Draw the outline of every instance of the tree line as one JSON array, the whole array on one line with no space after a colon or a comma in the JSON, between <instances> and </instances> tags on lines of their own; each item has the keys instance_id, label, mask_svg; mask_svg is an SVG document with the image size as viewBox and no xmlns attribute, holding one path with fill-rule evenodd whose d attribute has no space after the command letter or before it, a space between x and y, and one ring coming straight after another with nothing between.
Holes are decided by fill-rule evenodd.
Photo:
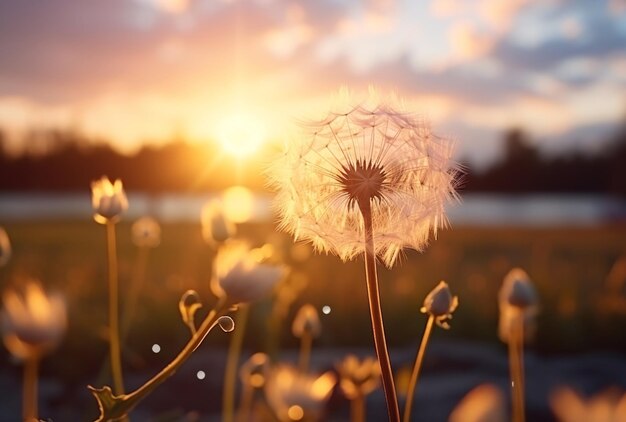
<instances>
[{"instance_id":1,"label":"tree line","mask_svg":"<svg viewBox=\"0 0 626 422\"><path fill-rule=\"evenodd\" d=\"M98 142L71 131L50 130L27 135L23 142L24 147L20 154L11 153L7 137L0 130L0 191L74 191L89 190L90 182L103 175L122 179L127 189L153 193L172 192L197 192L222 189L235 184L242 184L258 190L266 189L263 172L274 151L263 149L252 159L240 161L223 153L215 143L198 144L176 139L160 146L146 145L132 155L120 154L105 141ZM626 121L611 137L603 142L607 147L595 154L584 154L580 152L569 152L549 157L542 154L521 129L511 129L503 135L504 154L485 170L477 171L465 163L461 187L461 192L482 192L511 194L534 193L596 193L626 196Z\"/></svg>"}]
</instances>

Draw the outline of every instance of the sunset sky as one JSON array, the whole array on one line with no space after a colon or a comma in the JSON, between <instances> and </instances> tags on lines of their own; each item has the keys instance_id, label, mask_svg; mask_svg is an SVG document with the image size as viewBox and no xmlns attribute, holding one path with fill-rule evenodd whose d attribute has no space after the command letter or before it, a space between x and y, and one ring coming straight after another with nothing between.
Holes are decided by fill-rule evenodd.
<instances>
[{"instance_id":1,"label":"sunset sky","mask_svg":"<svg viewBox=\"0 0 626 422\"><path fill-rule=\"evenodd\" d=\"M499 154L502 132L513 126L524 127L546 152L567 148L598 149L597 140L607 137L626 116L626 0L371 0L367 1L341 0L289 1L275 0L0 0L0 127L14 136L29 127L69 127L93 136L107 137L122 150L132 151L145 142L162 142L177 135L199 143L222 137L228 125L248 125L268 138L286 138L293 120L323 109L341 86L364 91L371 85L406 98L412 109L428 117L436 133L457 139L460 155L481 163Z\"/></svg>"}]
</instances>

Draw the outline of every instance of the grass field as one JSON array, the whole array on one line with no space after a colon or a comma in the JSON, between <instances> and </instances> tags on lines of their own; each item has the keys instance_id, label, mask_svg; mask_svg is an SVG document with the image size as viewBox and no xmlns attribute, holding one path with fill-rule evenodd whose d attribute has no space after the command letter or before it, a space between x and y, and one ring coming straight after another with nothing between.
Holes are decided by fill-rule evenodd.
<instances>
[{"instance_id":1,"label":"grass field","mask_svg":"<svg viewBox=\"0 0 626 422\"><path fill-rule=\"evenodd\" d=\"M407 252L401 263L391 270L380 267L383 309L390 348L414 348L421 337L426 319L419 311L425 296L441 279L446 280L461 301L448 332L436 331L435 338L501 345L497 337L497 293L504 276L512 267L519 266L527 271L537 287L541 303L535 339L529 348L543 356L563 356L602 351L626 353L626 339L623 335L626 319L626 264L622 261L626 255L626 226L613 225L590 228L511 228L459 227L441 232L424 253ZM43 368L44 376L62 378L65 383L82 386L97 379L106 359L107 302L104 227L88 221L14 223L5 225L13 244L13 259L0 272L1 288L28 276L38 277L50 289L61 291L67 298L70 321L68 334L60 349L47 359ZM246 353L296 348L297 344L290 331L291 319L301 304L310 303L321 309L324 304L331 307L330 315L322 315L323 333L313 349L371 348L371 334L361 259L343 265L336 257L315 254L307 246L294 248L290 237L275 232L271 224L242 225L238 233L255 244L270 242L276 246L277 255L292 268L288 282L302 288L282 320L282 329L276 338L268 329L268 321L273 309L274 297L253 305L244 341ZM188 334L179 317L178 300L187 289L196 289L206 305L200 312L206 312L214 301L208 287L213 250L202 241L199 224L167 224L162 227L162 244L150 252L145 280L139 291L133 318L124 348L124 364L129 372L152 371L160 367L163 357L150 352L152 344L157 343L173 351L183 345ZM118 227L122 307L127 298L137 270L138 251L131 241L129 223L120 223ZM228 343L228 334L211 333L207 341L212 349L223 350ZM8 362L8 353L2 349L3 362Z\"/></svg>"}]
</instances>

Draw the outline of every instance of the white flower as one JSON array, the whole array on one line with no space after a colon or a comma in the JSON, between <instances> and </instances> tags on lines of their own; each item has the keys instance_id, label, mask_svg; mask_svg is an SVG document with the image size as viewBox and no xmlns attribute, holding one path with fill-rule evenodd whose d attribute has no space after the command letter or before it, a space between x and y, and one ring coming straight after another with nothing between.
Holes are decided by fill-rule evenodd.
<instances>
[{"instance_id":1,"label":"white flower","mask_svg":"<svg viewBox=\"0 0 626 422\"><path fill-rule=\"evenodd\" d=\"M318 337L321 332L321 325L318 312L315 307L309 304L304 304L299 310L294 319L292 327L292 331L295 337L301 338L306 334L312 337Z\"/></svg>"},{"instance_id":2,"label":"white flower","mask_svg":"<svg viewBox=\"0 0 626 422\"><path fill-rule=\"evenodd\" d=\"M336 376L330 371L319 376L302 373L295 368L287 365L278 365L270 371L265 389L268 402L278 417L280 421L319 420L326 403L336 383Z\"/></svg>"},{"instance_id":3,"label":"white flower","mask_svg":"<svg viewBox=\"0 0 626 422\"><path fill-rule=\"evenodd\" d=\"M550 402L552 409L561 422L621 422L626 421L626 394L615 391L608 391L585 400L575 392L568 388L562 388L551 395Z\"/></svg>"},{"instance_id":4,"label":"white flower","mask_svg":"<svg viewBox=\"0 0 626 422\"><path fill-rule=\"evenodd\" d=\"M450 327L447 321L452 319L452 314L456 309L458 305L458 296L452 296L447 283L441 280L440 282L427 296L424 301L424 306L421 308L421 312L430 314L435 318L435 322L442 328L449 329Z\"/></svg>"},{"instance_id":5,"label":"white flower","mask_svg":"<svg viewBox=\"0 0 626 422\"><path fill-rule=\"evenodd\" d=\"M521 318L524 334L524 338L529 338L534 333L534 319L537 313L538 305L538 301L536 292L528 275L525 271L519 268L514 268L505 276L502 287L499 292L499 307L500 311L499 320L499 336L504 342L508 342L511 333L515 325Z\"/></svg>"},{"instance_id":6,"label":"white flower","mask_svg":"<svg viewBox=\"0 0 626 422\"><path fill-rule=\"evenodd\" d=\"M12 253L11 245L10 240L7 233L4 228L0 227L0 267L6 265L10 258Z\"/></svg>"},{"instance_id":7,"label":"white flower","mask_svg":"<svg viewBox=\"0 0 626 422\"><path fill-rule=\"evenodd\" d=\"M310 241L317 250L336 254L343 260L351 259L365 251L365 238L362 207L371 207L375 253L388 267L392 265L404 247L422 250L428 241L430 234L446 224L444 205L455 196L455 179L458 167L450 160L453 149L452 141L436 137L423 121L386 103L373 106L356 106L346 112L331 113L323 120L309 123L302 138L292 142L269 170L270 183L278 190L275 205L281 216L281 228L293 234L295 238Z\"/></svg>"},{"instance_id":8,"label":"white flower","mask_svg":"<svg viewBox=\"0 0 626 422\"><path fill-rule=\"evenodd\" d=\"M353 400L359 397L365 397L376 389L380 384L381 372L379 363L377 359L373 357L367 357L361 360L354 355L348 355L341 363L337 365L337 369L340 375L340 387L348 399Z\"/></svg>"},{"instance_id":9,"label":"white flower","mask_svg":"<svg viewBox=\"0 0 626 422\"><path fill-rule=\"evenodd\" d=\"M213 276L211 282L211 288L214 294L219 297L225 297L230 304L246 303L259 299L271 291L276 284L285 274L285 268L262 263L258 259L264 255L251 250L247 243L240 241L231 241L226 243L218 250L213 266Z\"/></svg>"},{"instance_id":10,"label":"white flower","mask_svg":"<svg viewBox=\"0 0 626 422\"><path fill-rule=\"evenodd\" d=\"M507 420L507 412L505 406L505 399L503 393L493 385L485 384L475 388L468 393L454 409L449 418L449 422L502 422Z\"/></svg>"},{"instance_id":11,"label":"white flower","mask_svg":"<svg viewBox=\"0 0 626 422\"><path fill-rule=\"evenodd\" d=\"M6 290L3 296L4 309L2 313L3 335L5 345L14 356L20 359L25 359L38 356L51 350L57 345L67 328L67 317L65 303L60 295L46 295L39 283L33 280L29 280L25 283L23 294L20 294L14 290Z\"/></svg>"},{"instance_id":12,"label":"white flower","mask_svg":"<svg viewBox=\"0 0 626 422\"><path fill-rule=\"evenodd\" d=\"M115 222L119 219L120 215L128 209L128 202L121 180L118 179L112 184L105 175L99 180L92 182L91 186L92 194L92 205L95 212L94 218L98 223L105 224L108 222Z\"/></svg>"},{"instance_id":13,"label":"white flower","mask_svg":"<svg viewBox=\"0 0 626 422\"><path fill-rule=\"evenodd\" d=\"M132 240L135 245L139 247L155 248L161 243L161 228L157 220L151 217L144 216L134 222L131 228Z\"/></svg>"},{"instance_id":14,"label":"white flower","mask_svg":"<svg viewBox=\"0 0 626 422\"><path fill-rule=\"evenodd\" d=\"M236 227L234 223L228 219L223 211L223 207L221 201L217 200L212 200L203 206L201 218L203 240L210 245L215 246L220 244L233 237L236 233Z\"/></svg>"}]
</instances>

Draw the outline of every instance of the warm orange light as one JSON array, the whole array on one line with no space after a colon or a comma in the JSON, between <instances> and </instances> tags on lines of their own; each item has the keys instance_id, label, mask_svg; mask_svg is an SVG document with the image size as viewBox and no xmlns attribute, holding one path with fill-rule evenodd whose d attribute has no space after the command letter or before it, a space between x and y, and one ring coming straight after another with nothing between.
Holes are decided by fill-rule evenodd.
<instances>
[{"instance_id":1,"label":"warm orange light","mask_svg":"<svg viewBox=\"0 0 626 422\"><path fill-rule=\"evenodd\" d=\"M257 151L267 137L267 132L265 126L261 120L253 115L238 113L225 118L218 124L218 139L223 149L230 154L239 157L245 157L250 155Z\"/></svg>"},{"instance_id":2,"label":"warm orange light","mask_svg":"<svg viewBox=\"0 0 626 422\"><path fill-rule=\"evenodd\" d=\"M223 211L229 220L238 223L243 223L249 220L253 216L254 202L254 196L250 190L242 186L234 186L225 190L222 195Z\"/></svg>"}]
</instances>

